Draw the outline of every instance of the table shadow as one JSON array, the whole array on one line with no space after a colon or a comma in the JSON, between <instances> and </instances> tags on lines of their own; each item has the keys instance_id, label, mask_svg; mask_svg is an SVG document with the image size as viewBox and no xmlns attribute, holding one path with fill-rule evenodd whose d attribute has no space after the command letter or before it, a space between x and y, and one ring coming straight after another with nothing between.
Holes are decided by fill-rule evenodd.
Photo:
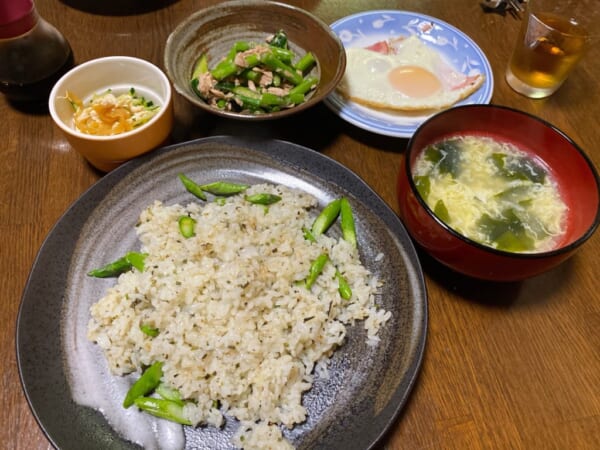
<instances>
[{"instance_id":1,"label":"table shadow","mask_svg":"<svg viewBox=\"0 0 600 450\"><path fill-rule=\"evenodd\" d=\"M380 135L363 130L348 123L334 114L330 109L323 104L319 104L309 109L281 119L262 121L249 121L225 118L203 111L181 98L175 98L175 112L176 116L175 125L172 135L175 142L183 142L207 136L224 135L258 137L286 140L320 152L327 148L341 136L346 135L363 144L385 152L400 153L405 151L408 140L404 138L397 138Z\"/></svg>"},{"instance_id":2,"label":"table shadow","mask_svg":"<svg viewBox=\"0 0 600 450\"><path fill-rule=\"evenodd\" d=\"M553 293L557 292L565 285L569 283L569 279L575 270L575 264L572 258L562 263L557 267L547 272L524 280L508 282L497 282L479 279L467 276L452 270L433 258L422 249L417 247L417 252L424 272L436 283L465 301L472 302L491 308L505 309L549 302L554 297Z\"/></svg>"},{"instance_id":3,"label":"table shadow","mask_svg":"<svg viewBox=\"0 0 600 450\"><path fill-rule=\"evenodd\" d=\"M92 14L112 16L122 16L142 14L158 10L177 2L179 0L103 0L60 0L65 4L75 9Z\"/></svg>"}]
</instances>

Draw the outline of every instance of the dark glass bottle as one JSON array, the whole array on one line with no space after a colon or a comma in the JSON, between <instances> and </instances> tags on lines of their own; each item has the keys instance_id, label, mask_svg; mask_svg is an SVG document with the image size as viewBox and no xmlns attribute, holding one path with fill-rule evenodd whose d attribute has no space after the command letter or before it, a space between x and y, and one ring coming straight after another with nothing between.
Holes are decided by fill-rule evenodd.
<instances>
[{"instance_id":1,"label":"dark glass bottle","mask_svg":"<svg viewBox=\"0 0 600 450\"><path fill-rule=\"evenodd\" d=\"M40 17L32 0L0 0L0 90L10 101L19 102L42 102L47 101L51 89L56 81L68 70L73 66L73 55L70 45L61 33L53 26Z\"/></svg>"}]
</instances>

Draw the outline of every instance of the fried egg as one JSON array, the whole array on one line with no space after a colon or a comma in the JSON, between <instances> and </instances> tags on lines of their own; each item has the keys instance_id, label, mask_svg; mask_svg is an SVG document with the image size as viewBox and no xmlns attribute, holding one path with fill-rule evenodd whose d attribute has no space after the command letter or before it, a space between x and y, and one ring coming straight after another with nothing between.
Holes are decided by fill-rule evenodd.
<instances>
[{"instance_id":1,"label":"fried egg","mask_svg":"<svg viewBox=\"0 0 600 450\"><path fill-rule=\"evenodd\" d=\"M449 65L437 51L429 47L416 36L411 36L405 39L396 40L391 46L385 46L390 51L386 54L367 48L352 48L346 49L347 63L344 77L338 88L342 95L358 103L371 107L403 111L434 109L442 109L450 106L474 92L482 85L485 77L481 74L468 76L457 71Z\"/></svg>"}]
</instances>

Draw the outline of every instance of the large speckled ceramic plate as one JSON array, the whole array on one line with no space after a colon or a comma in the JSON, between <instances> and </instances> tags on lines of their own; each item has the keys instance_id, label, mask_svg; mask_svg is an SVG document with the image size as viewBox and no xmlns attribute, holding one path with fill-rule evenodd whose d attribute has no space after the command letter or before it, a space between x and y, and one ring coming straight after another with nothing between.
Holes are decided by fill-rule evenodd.
<instances>
[{"instance_id":1,"label":"large speckled ceramic plate","mask_svg":"<svg viewBox=\"0 0 600 450\"><path fill-rule=\"evenodd\" d=\"M287 185L314 194L322 205L343 194L350 199L355 212L362 261L384 281L380 299L382 306L392 312L392 317L380 334L382 342L376 347L366 346L364 329L358 325L350 328L346 342L332 357L329 379L319 379L302 400L310 413L307 421L284 433L299 449L364 449L373 447L397 418L417 378L426 339L427 301L422 272L413 246L403 226L393 211L358 177L340 164L310 149L282 141L213 137L167 147L130 162L108 174L86 192L73 204L50 232L36 259L23 295L17 326L17 349L20 374L26 396L39 423L53 444L60 449L130 449L138 446L121 437L100 412L73 402L71 392L74 382L91 396L101 393L118 406L123 397L111 399L111 377L97 354L98 349L82 336L89 316L88 309L114 281L89 278L85 274L88 269L117 258L138 244L134 226L142 209L157 198L167 204L192 201L176 177L181 171L199 182L225 179L248 183L269 182ZM230 418L223 429L185 427L186 449L228 449L237 424ZM91 368L98 373L90 377L72 377L73 373ZM380 253L385 257L380 261L375 257Z\"/></svg>"},{"instance_id":2,"label":"large speckled ceramic plate","mask_svg":"<svg viewBox=\"0 0 600 450\"><path fill-rule=\"evenodd\" d=\"M455 105L478 104L490 103L493 92L494 81L490 64L483 52L473 40L455 27L437 18L413 12L390 10L376 10L354 14L332 23L331 27L341 40L345 48L358 47L365 47L374 43L396 37L416 35L427 45L438 51L446 61L457 71L466 75L484 74L485 78L483 85L468 97L460 101ZM395 137L410 137L419 125L432 115L435 111L413 112L389 112L367 107L346 99L335 92L326 98L325 104L343 119L356 126L375 133Z\"/></svg>"}]
</instances>

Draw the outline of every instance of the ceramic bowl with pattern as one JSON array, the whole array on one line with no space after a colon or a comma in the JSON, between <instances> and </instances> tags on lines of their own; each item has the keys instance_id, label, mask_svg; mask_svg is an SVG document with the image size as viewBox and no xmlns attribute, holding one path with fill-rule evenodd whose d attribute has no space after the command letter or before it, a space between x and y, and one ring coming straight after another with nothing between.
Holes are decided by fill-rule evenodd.
<instances>
[{"instance_id":1,"label":"ceramic bowl with pattern","mask_svg":"<svg viewBox=\"0 0 600 450\"><path fill-rule=\"evenodd\" d=\"M310 108L325 98L338 84L344 73L346 60L344 49L339 39L323 21L314 15L300 8L280 2L248 0L237 0L221 3L196 12L185 19L173 30L166 42L164 57L166 71L176 91L192 104L205 111L226 118L255 121L274 119L288 116ZM242 41L257 44L261 44L281 29L288 37L289 47L295 54L295 60L310 51L316 59L316 64L309 74L319 79L316 88L306 94L305 101L292 107L283 107L277 111L263 112L259 114L213 107L197 94L191 84L192 76L197 62L202 55L206 55L209 69L213 69L220 60L226 55L236 42Z\"/></svg>"}]
</instances>

